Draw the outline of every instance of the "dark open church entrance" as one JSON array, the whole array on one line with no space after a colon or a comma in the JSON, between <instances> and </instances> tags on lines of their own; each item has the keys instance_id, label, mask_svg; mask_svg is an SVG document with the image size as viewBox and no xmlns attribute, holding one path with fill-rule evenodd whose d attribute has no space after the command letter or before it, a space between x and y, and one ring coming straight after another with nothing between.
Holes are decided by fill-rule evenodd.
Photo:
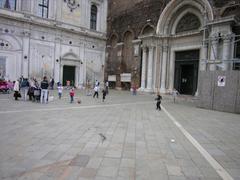
<instances>
[{"instance_id":1,"label":"dark open church entrance","mask_svg":"<svg viewBox=\"0 0 240 180\"><path fill-rule=\"evenodd\" d=\"M181 94L190 95L194 95L197 90L198 77L199 57L199 50L189 50L191 51L186 51L176 52L175 67L175 77L174 86L177 91Z\"/></svg>"},{"instance_id":2,"label":"dark open church entrance","mask_svg":"<svg viewBox=\"0 0 240 180\"><path fill-rule=\"evenodd\" d=\"M74 86L75 82L75 66L68 66L64 65L63 68L63 84L64 86L68 85L67 82L68 81L69 81L71 86Z\"/></svg>"}]
</instances>

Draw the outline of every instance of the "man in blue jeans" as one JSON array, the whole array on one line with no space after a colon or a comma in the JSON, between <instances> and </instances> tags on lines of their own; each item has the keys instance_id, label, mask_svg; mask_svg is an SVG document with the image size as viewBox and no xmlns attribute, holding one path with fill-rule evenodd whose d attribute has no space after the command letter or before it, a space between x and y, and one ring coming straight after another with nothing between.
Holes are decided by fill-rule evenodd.
<instances>
[{"instance_id":1,"label":"man in blue jeans","mask_svg":"<svg viewBox=\"0 0 240 180\"><path fill-rule=\"evenodd\" d=\"M41 83L41 95L40 102L43 103L43 99L44 97L44 102L46 105L47 101L48 93L48 88L49 84L47 80L47 78L48 77L44 76L43 81Z\"/></svg>"}]
</instances>

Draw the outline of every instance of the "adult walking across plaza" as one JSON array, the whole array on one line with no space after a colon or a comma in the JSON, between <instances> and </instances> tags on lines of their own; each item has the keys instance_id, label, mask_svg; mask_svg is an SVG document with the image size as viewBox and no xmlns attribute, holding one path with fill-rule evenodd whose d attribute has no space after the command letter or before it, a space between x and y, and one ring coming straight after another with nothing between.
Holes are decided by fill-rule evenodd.
<instances>
[{"instance_id":1,"label":"adult walking across plaza","mask_svg":"<svg viewBox=\"0 0 240 180\"><path fill-rule=\"evenodd\" d=\"M94 88L94 93L93 97L94 99L96 95L98 99L99 94L98 92L99 90L99 86L96 85Z\"/></svg>"},{"instance_id":2,"label":"adult walking across plaza","mask_svg":"<svg viewBox=\"0 0 240 180\"><path fill-rule=\"evenodd\" d=\"M160 112L161 108L161 103L162 97L158 92L157 98L154 99L157 101L156 106L156 110L159 110Z\"/></svg>"},{"instance_id":3,"label":"adult walking across plaza","mask_svg":"<svg viewBox=\"0 0 240 180\"><path fill-rule=\"evenodd\" d=\"M48 77L44 76L43 81L41 83L41 93L40 102L43 103L43 99L45 104L47 103L48 93L48 88L49 84L47 80L47 78Z\"/></svg>"},{"instance_id":4,"label":"adult walking across plaza","mask_svg":"<svg viewBox=\"0 0 240 180\"><path fill-rule=\"evenodd\" d=\"M102 102L104 102L106 97L107 93L105 89L103 89L102 92Z\"/></svg>"}]
</instances>

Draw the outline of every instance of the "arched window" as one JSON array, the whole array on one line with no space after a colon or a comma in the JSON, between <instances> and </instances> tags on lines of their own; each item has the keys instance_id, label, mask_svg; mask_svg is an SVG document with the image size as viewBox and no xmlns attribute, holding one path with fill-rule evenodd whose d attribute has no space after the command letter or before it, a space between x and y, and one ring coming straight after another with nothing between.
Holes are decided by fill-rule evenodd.
<instances>
[{"instance_id":1,"label":"arched window","mask_svg":"<svg viewBox=\"0 0 240 180\"><path fill-rule=\"evenodd\" d=\"M153 35L154 33L154 28L149 25L148 25L145 27L144 28L142 31L142 35Z\"/></svg>"},{"instance_id":2,"label":"arched window","mask_svg":"<svg viewBox=\"0 0 240 180\"><path fill-rule=\"evenodd\" d=\"M49 0L38 0L38 13L37 11L38 15L39 16L43 18L48 18L48 14L49 4Z\"/></svg>"},{"instance_id":3,"label":"arched window","mask_svg":"<svg viewBox=\"0 0 240 180\"><path fill-rule=\"evenodd\" d=\"M16 0L0 0L0 7L3 8L14 10L16 10Z\"/></svg>"},{"instance_id":4,"label":"arched window","mask_svg":"<svg viewBox=\"0 0 240 180\"><path fill-rule=\"evenodd\" d=\"M90 29L97 30L97 12L98 10L96 5L92 5L91 8L91 15L90 19L91 17L90 22Z\"/></svg>"}]
</instances>

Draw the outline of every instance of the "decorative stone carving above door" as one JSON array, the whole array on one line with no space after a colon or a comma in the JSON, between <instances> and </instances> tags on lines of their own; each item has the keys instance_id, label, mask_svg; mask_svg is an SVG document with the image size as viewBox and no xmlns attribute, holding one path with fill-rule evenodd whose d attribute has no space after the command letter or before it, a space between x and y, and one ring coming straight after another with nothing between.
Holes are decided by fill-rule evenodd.
<instances>
[{"instance_id":1,"label":"decorative stone carving above door","mask_svg":"<svg viewBox=\"0 0 240 180\"><path fill-rule=\"evenodd\" d=\"M80 6L79 1L80 0L64 0L65 3L67 3L67 5L69 8L71 12Z\"/></svg>"}]
</instances>

